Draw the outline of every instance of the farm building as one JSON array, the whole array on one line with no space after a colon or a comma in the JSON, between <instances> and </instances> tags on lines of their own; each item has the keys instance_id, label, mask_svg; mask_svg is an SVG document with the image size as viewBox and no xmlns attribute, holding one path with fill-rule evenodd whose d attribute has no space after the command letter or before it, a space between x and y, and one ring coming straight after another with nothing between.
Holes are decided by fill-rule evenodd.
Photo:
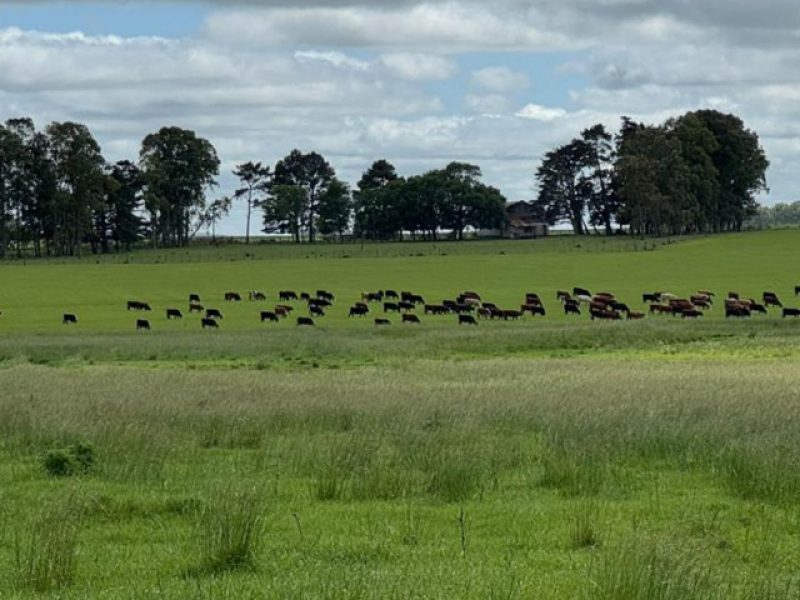
<instances>
[{"instance_id":1,"label":"farm building","mask_svg":"<svg viewBox=\"0 0 800 600\"><path fill-rule=\"evenodd\" d=\"M506 205L507 222L504 230L483 230L479 232L479 237L503 237L511 239L530 239L547 236L549 232L548 224L541 220L538 209L530 202L520 201Z\"/></svg>"}]
</instances>

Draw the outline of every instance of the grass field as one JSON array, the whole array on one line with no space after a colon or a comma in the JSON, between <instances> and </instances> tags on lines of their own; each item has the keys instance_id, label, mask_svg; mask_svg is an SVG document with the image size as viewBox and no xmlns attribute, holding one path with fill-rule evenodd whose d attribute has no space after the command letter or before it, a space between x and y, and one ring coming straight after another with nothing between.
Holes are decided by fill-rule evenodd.
<instances>
[{"instance_id":1,"label":"grass field","mask_svg":"<svg viewBox=\"0 0 800 600\"><path fill-rule=\"evenodd\" d=\"M800 284L800 232L784 231L661 242L564 238L538 241L294 248L273 245L138 254L107 260L46 261L0 267L0 598L396 598L769 599L800 598L800 322L773 314L742 322L725 321L718 306L700 323L657 317L638 322L600 323L566 318L556 310L555 290L577 286L608 290L640 309L641 292L659 289L687 295L700 287L758 297L771 289L795 307L794 286ZM515 307L526 291L538 291L551 311L546 318L459 328L450 317L423 317L422 325L375 329L370 320L347 319L346 308L363 291L390 287L417 291L436 302L469 288L500 304ZM261 303L223 303L224 291L262 289L271 298L282 288L335 291L337 305L314 331L257 322ZM165 306L185 307L189 291L226 312L220 331L202 332L195 317L169 323L162 317ZM136 333L124 303L131 298L152 302L153 332ZM79 314L78 326L62 327L59 319L67 311Z\"/></svg>"}]
</instances>

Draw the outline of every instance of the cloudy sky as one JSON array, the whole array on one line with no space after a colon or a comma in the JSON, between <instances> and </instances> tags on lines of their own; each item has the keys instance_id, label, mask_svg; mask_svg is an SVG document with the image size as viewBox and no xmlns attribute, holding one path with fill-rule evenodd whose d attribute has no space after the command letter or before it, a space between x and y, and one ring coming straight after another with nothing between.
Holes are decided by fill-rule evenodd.
<instances>
[{"instance_id":1,"label":"cloudy sky","mask_svg":"<svg viewBox=\"0 0 800 600\"><path fill-rule=\"evenodd\" d=\"M321 151L344 180L354 183L374 159L387 158L404 174L414 174L460 159L481 165L487 182L500 188L511 201L534 196L533 170L545 149L568 141L584 127L600 121L614 128L623 114L654 123L686 110L709 107L738 114L759 134L771 160L768 203L800 200L800 15L796 0L427 0L275 0L54 2L33 0L0 1L0 118L29 115L41 126L56 120L76 120L90 125L109 160L137 157L140 139L163 124L191 128L215 143L227 174L237 162L257 159L271 164L294 148ZM243 208L239 207L218 231L241 232ZM218 194L230 193L235 182L224 174Z\"/></svg>"}]
</instances>

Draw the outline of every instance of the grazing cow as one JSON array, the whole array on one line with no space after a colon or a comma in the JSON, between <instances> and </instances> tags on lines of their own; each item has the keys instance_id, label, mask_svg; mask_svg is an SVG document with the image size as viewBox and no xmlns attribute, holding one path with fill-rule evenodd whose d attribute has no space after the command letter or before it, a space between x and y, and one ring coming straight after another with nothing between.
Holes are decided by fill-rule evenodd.
<instances>
[{"instance_id":1,"label":"grazing cow","mask_svg":"<svg viewBox=\"0 0 800 600\"><path fill-rule=\"evenodd\" d=\"M479 318L486 319L488 319L492 317L492 309L486 308L480 308L477 313Z\"/></svg>"},{"instance_id":2,"label":"grazing cow","mask_svg":"<svg viewBox=\"0 0 800 600\"><path fill-rule=\"evenodd\" d=\"M740 295L736 292L730 291L729 293L728 291L727 299L739 300L740 299Z\"/></svg>"},{"instance_id":3,"label":"grazing cow","mask_svg":"<svg viewBox=\"0 0 800 600\"><path fill-rule=\"evenodd\" d=\"M565 315L574 314L580 316L581 312L579 305L571 303L565 303L564 306L564 311Z\"/></svg>"},{"instance_id":4,"label":"grazing cow","mask_svg":"<svg viewBox=\"0 0 800 600\"><path fill-rule=\"evenodd\" d=\"M223 316L221 312L217 309L210 308L205 310L205 317L209 319L223 319Z\"/></svg>"},{"instance_id":5,"label":"grazing cow","mask_svg":"<svg viewBox=\"0 0 800 600\"><path fill-rule=\"evenodd\" d=\"M765 305L753 302L751 302L750 307L752 313L769 314Z\"/></svg>"},{"instance_id":6,"label":"grazing cow","mask_svg":"<svg viewBox=\"0 0 800 600\"><path fill-rule=\"evenodd\" d=\"M543 304L541 299L538 295L535 294L531 295L525 295L525 305L531 305L542 306Z\"/></svg>"},{"instance_id":7,"label":"grazing cow","mask_svg":"<svg viewBox=\"0 0 800 600\"><path fill-rule=\"evenodd\" d=\"M698 290L697 294L709 296L712 300L715 296L715 292L705 289L701 290Z\"/></svg>"},{"instance_id":8,"label":"grazing cow","mask_svg":"<svg viewBox=\"0 0 800 600\"><path fill-rule=\"evenodd\" d=\"M685 311L694 310L694 305L690 301L683 299L675 299L669 301L669 306L672 311L673 316L679 315Z\"/></svg>"},{"instance_id":9,"label":"grazing cow","mask_svg":"<svg viewBox=\"0 0 800 600\"><path fill-rule=\"evenodd\" d=\"M682 318L687 319L687 318L696 319L704 316L702 311L695 309L686 309L681 312Z\"/></svg>"},{"instance_id":10,"label":"grazing cow","mask_svg":"<svg viewBox=\"0 0 800 600\"><path fill-rule=\"evenodd\" d=\"M783 308L782 315L783 318L790 317L800 317L800 309L796 308Z\"/></svg>"},{"instance_id":11,"label":"grazing cow","mask_svg":"<svg viewBox=\"0 0 800 600\"><path fill-rule=\"evenodd\" d=\"M77 324L77 316L73 314L65 313L63 316L62 320L62 324L66 325L71 324Z\"/></svg>"},{"instance_id":12,"label":"grazing cow","mask_svg":"<svg viewBox=\"0 0 800 600\"><path fill-rule=\"evenodd\" d=\"M661 301L670 301L675 300L678 298L675 294L668 292L661 292L660 295Z\"/></svg>"},{"instance_id":13,"label":"grazing cow","mask_svg":"<svg viewBox=\"0 0 800 600\"><path fill-rule=\"evenodd\" d=\"M471 291L464 291L461 295L465 297L466 298L471 298L478 301L479 303L482 299L481 297L477 292Z\"/></svg>"},{"instance_id":14,"label":"grazing cow","mask_svg":"<svg viewBox=\"0 0 800 600\"><path fill-rule=\"evenodd\" d=\"M705 310L707 310L711 308L711 304L710 300L706 300L697 299L693 300L692 299L692 304L696 307Z\"/></svg>"},{"instance_id":15,"label":"grazing cow","mask_svg":"<svg viewBox=\"0 0 800 600\"><path fill-rule=\"evenodd\" d=\"M299 297L300 301L309 302L310 302L311 298L311 297L310 293L306 292L302 292Z\"/></svg>"},{"instance_id":16,"label":"grazing cow","mask_svg":"<svg viewBox=\"0 0 800 600\"><path fill-rule=\"evenodd\" d=\"M266 321L274 322L278 323L279 319L278 315L274 312L270 311L260 311L260 320L262 323Z\"/></svg>"},{"instance_id":17,"label":"grazing cow","mask_svg":"<svg viewBox=\"0 0 800 600\"><path fill-rule=\"evenodd\" d=\"M476 325L478 324L475 318L471 315L458 315L458 321L459 325Z\"/></svg>"},{"instance_id":18,"label":"grazing cow","mask_svg":"<svg viewBox=\"0 0 800 600\"><path fill-rule=\"evenodd\" d=\"M279 309L283 309L286 313L291 313L294 309L294 307L288 305L280 304L281 305L276 305L276 309L281 308Z\"/></svg>"},{"instance_id":19,"label":"grazing cow","mask_svg":"<svg viewBox=\"0 0 800 600\"><path fill-rule=\"evenodd\" d=\"M287 290L279 291L279 301L289 301L298 299L297 294L293 291Z\"/></svg>"},{"instance_id":20,"label":"grazing cow","mask_svg":"<svg viewBox=\"0 0 800 600\"><path fill-rule=\"evenodd\" d=\"M661 293L644 293L642 296L642 303L659 303L661 300Z\"/></svg>"},{"instance_id":21,"label":"grazing cow","mask_svg":"<svg viewBox=\"0 0 800 600\"><path fill-rule=\"evenodd\" d=\"M315 324L313 320L311 318L307 317L298 317L297 320L297 326L314 326Z\"/></svg>"},{"instance_id":22,"label":"grazing cow","mask_svg":"<svg viewBox=\"0 0 800 600\"><path fill-rule=\"evenodd\" d=\"M649 310L651 314L658 314L671 313L672 311L671 307L666 306L659 304L650 304Z\"/></svg>"},{"instance_id":23,"label":"grazing cow","mask_svg":"<svg viewBox=\"0 0 800 600\"><path fill-rule=\"evenodd\" d=\"M316 298L332 302L336 299L333 293L323 290L316 290Z\"/></svg>"},{"instance_id":24,"label":"grazing cow","mask_svg":"<svg viewBox=\"0 0 800 600\"><path fill-rule=\"evenodd\" d=\"M611 310L605 310L599 311L593 310L590 311L591 315L591 320L599 319L600 320L621 320L621 316L618 312Z\"/></svg>"},{"instance_id":25,"label":"grazing cow","mask_svg":"<svg viewBox=\"0 0 800 600\"><path fill-rule=\"evenodd\" d=\"M227 301L241 302L241 297L239 293L235 292L226 292L224 296L224 300Z\"/></svg>"},{"instance_id":26,"label":"grazing cow","mask_svg":"<svg viewBox=\"0 0 800 600\"><path fill-rule=\"evenodd\" d=\"M590 311L606 311L610 306L605 302L597 300L593 300L589 305Z\"/></svg>"},{"instance_id":27,"label":"grazing cow","mask_svg":"<svg viewBox=\"0 0 800 600\"><path fill-rule=\"evenodd\" d=\"M313 316L322 317L326 316L323 308L319 306L315 305L310 305L309 308L309 313Z\"/></svg>"},{"instance_id":28,"label":"grazing cow","mask_svg":"<svg viewBox=\"0 0 800 600\"><path fill-rule=\"evenodd\" d=\"M201 325L202 329L207 329L209 328L214 329L218 329L218 324L216 320L212 318L203 318L201 321Z\"/></svg>"},{"instance_id":29,"label":"grazing cow","mask_svg":"<svg viewBox=\"0 0 800 600\"><path fill-rule=\"evenodd\" d=\"M393 302L384 302L383 307L384 313L393 312L400 312L400 308L398 304Z\"/></svg>"},{"instance_id":30,"label":"grazing cow","mask_svg":"<svg viewBox=\"0 0 800 600\"><path fill-rule=\"evenodd\" d=\"M610 305L612 309L617 311L626 313L630 312L630 309L625 303L617 302L611 302L611 304Z\"/></svg>"},{"instance_id":31,"label":"grazing cow","mask_svg":"<svg viewBox=\"0 0 800 600\"><path fill-rule=\"evenodd\" d=\"M463 303L461 304L457 304L451 308L452 311L458 314L472 313L476 309L476 305L469 303Z\"/></svg>"},{"instance_id":32,"label":"grazing cow","mask_svg":"<svg viewBox=\"0 0 800 600\"><path fill-rule=\"evenodd\" d=\"M520 306L520 311L523 313L528 313L532 316L540 315L541 316L545 316L546 314L545 308L540 304L525 304Z\"/></svg>"},{"instance_id":33,"label":"grazing cow","mask_svg":"<svg viewBox=\"0 0 800 600\"><path fill-rule=\"evenodd\" d=\"M424 308L425 315L426 314L443 315L449 313L450 309L446 306L442 305L434 305L426 304Z\"/></svg>"},{"instance_id":34,"label":"grazing cow","mask_svg":"<svg viewBox=\"0 0 800 600\"><path fill-rule=\"evenodd\" d=\"M380 291L376 292L363 292L361 295L361 299L366 302L381 302L383 299L383 292Z\"/></svg>"},{"instance_id":35,"label":"grazing cow","mask_svg":"<svg viewBox=\"0 0 800 600\"><path fill-rule=\"evenodd\" d=\"M136 329L137 331L142 330L150 331L151 330L151 326L149 320L143 319L137 319L136 324Z\"/></svg>"},{"instance_id":36,"label":"grazing cow","mask_svg":"<svg viewBox=\"0 0 800 600\"><path fill-rule=\"evenodd\" d=\"M411 294L408 299L407 302L409 302L413 304L425 304L425 302L424 298L420 295L415 294Z\"/></svg>"},{"instance_id":37,"label":"grazing cow","mask_svg":"<svg viewBox=\"0 0 800 600\"><path fill-rule=\"evenodd\" d=\"M333 305L331 300L323 298L310 298L307 304L322 307L330 307Z\"/></svg>"},{"instance_id":38,"label":"grazing cow","mask_svg":"<svg viewBox=\"0 0 800 600\"><path fill-rule=\"evenodd\" d=\"M132 310L137 311L150 311L151 309L148 303L144 302L136 301L127 301L127 310L130 311Z\"/></svg>"},{"instance_id":39,"label":"grazing cow","mask_svg":"<svg viewBox=\"0 0 800 600\"><path fill-rule=\"evenodd\" d=\"M415 304L406 301L402 301L398 303L400 310L405 311L411 311L415 309Z\"/></svg>"},{"instance_id":40,"label":"grazing cow","mask_svg":"<svg viewBox=\"0 0 800 600\"><path fill-rule=\"evenodd\" d=\"M414 314L403 314L402 317L402 322L405 323L409 323L420 324L420 320L418 316Z\"/></svg>"},{"instance_id":41,"label":"grazing cow","mask_svg":"<svg viewBox=\"0 0 800 600\"><path fill-rule=\"evenodd\" d=\"M374 322L376 326L386 326L391 325L391 321L389 319L383 318L375 318Z\"/></svg>"},{"instance_id":42,"label":"grazing cow","mask_svg":"<svg viewBox=\"0 0 800 600\"><path fill-rule=\"evenodd\" d=\"M556 299L562 302L566 302L572 298L572 296L569 292L565 291L557 291L556 294Z\"/></svg>"},{"instance_id":43,"label":"grazing cow","mask_svg":"<svg viewBox=\"0 0 800 600\"><path fill-rule=\"evenodd\" d=\"M643 312L633 311L628 311L627 314L627 319L630 320L641 320L645 318L645 314Z\"/></svg>"},{"instance_id":44,"label":"grazing cow","mask_svg":"<svg viewBox=\"0 0 800 600\"><path fill-rule=\"evenodd\" d=\"M575 295L575 299L580 303L589 304L592 302L592 297L589 295Z\"/></svg>"},{"instance_id":45,"label":"grazing cow","mask_svg":"<svg viewBox=\"0 0 800 600\"><path fill-rule=\"evenodd\" d=\"M172 308L168 308L166 311L166 318L169 320L174 319L172 318L178 319L182 319L183 315L181 311L177 309Z\"/></svg>"},{"instance_id":46,"label":"grazing cow","mask_svg":"<svg viewBox=\"0 0 800 600\"><path fill-rule=\"evenodd\" d=\"M576 288L573 288L573 296L586 296L591 298L592 295L591 292L583 288L578 287L574 287Z\"/></svg>"},{"instance_id":47,"label":"grazing cow","mask_svg":"<svg viewBox=\"0 0 800 600\"><path fill-rule=\"evenodd\" d=\"M351 307L349 311L349 317L361 317L365 316L370 312L367 306L357 304Z\"/></svg>"},{"instance_id":48,"label":"grazing cow","mask_svg":"<svg viewBox=\"0 0 800 600\"><path fill-rule=\"evenodd\" d=\"M204 307L202 305L191 303L189 307L189 312L192 313L198 312L202 313L204 311Z\"/></svg>"},{"instance_id":49,"label":"grazing cow","mask_svg":"<svg viewBox=\"0 0 800 600\"><path fill-rule=\"evenodd\" d=\"M765 306L776 306L781 307L783 306L777 295L773 292L764 292L762 296L763 302Z\"/></svg>"},{"instance_id":50,"label":"grazing cow","mask_svg":"<svg viewBox=\"0 0 800 600\"><path fill-rule=\"evenodd\" d=\"M751 313L750 309L742 305L726 305L725 315L727 319L732 317L739 318L743 318L750 317Z\"/></svg>"},{"instance_id":51,"label":"grazing cow","mask_svg":"<svg viewBox=\"0 0 800 600\"><path fill-rule=\"evenodd\" d=\"M189 302L192 303L199 303L201 302L199 294L193 293L189 295Z\"/></svg>"},{"instance_id":52,"label":"grazing cow","mask_svg":"<svg viewBox=\"0 0 800 600\"><path fill-rule=\"evenodd\" d=\"M502 316L504 320L517 320L522 318L523 314L521 311L513 310L502 310Z\"/></svg>"},{"instance_id":53,"label":"grazing cow","mask_svg":"<svg viewBox=\"0 0 800 600\"><path fill-rule=\"evenodd\" d=\"M491 310L495 310L499 307L494 303L488 302L484 302L482 305L483 308Z\"/></svg>"},{"instance_id":54,"label":"grazing cow","mask_svg":"<svg viewBox=\"0 0 800 600\"><path fill-rule=\"evenodd\" d=\"M795 286L795 296L800 296L800 286Z\"/></svg>"},{"instance_id":55,"label":"grazing cow","mask_svg":"<svg viewBox=\"0 0 800 600\"><path fill-rule=\"evenodd\" d=\"M409 301L409 298L413 295L412 292L406 291L401 291L400 296L400 300L403 301Z\"/></svg>"},{"instance_id":56,"label":"grazing cow","mask_svg":"<svg viewBox=\"0 0 800 600\"><path fill-rule=\"evenodd\" d=\"M249 294L249 299L252 301L264 301L267 299L265 294L263 292L257 291L250 291Z\"/></svg>"},{"instance_id":57,"label":"grazing cow","mask_svg":"<svg viewBox=\"0 0 800 600\"><path fill-rule=\"evenodd\" d=\"M397 291L392 289L388 289L384 291L384 296L387 298L398 299L399 295Z\"/></svg>"},{"instance_id":58,"label":"grazing cow","mask_svg":"<svg viewBox=\"0 0 800 600\"><path fill-rule=\"evenodd\" d=\"M281 318L286 318L289 314L290 311L287 311L285 307L279 306L277 306L274 310L275 315Z\"/></svg>"}]
</instances>

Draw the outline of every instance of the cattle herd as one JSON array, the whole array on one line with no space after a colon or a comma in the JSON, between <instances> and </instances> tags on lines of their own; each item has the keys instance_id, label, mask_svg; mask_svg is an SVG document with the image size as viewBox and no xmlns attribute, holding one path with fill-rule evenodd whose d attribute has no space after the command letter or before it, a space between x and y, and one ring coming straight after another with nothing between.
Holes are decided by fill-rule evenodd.
<instances>
[{"instance_id":1,"label":"cattle herd","mask_svg":"<svg viewBox=\"0 0 800 600\"><path fill-rule=\"evenodd\" d=\"M518 320L527 317L545 317L547 312L540 294L531 291L525 294L519 308L502 308L473 291L465 291L450 299L445 299L438 303L429 303L418 292L387 290L362 292L358 300L348 306L348 318L364 318L376 313L374 324L380 327L392 325L391 314L398 316L401 323L421 324L421 314L427 317L456 316L456 324L477 326L480 320ZM649 315L668 315L685 319L699 319L714 307L717 295L709 290L700 290L684 298L668 292L648 292L641 295L643 310L635 310L611 292L592 292L584 288L576 287L569 291L563 290L556 292L556 302L565 315L579 317L586 312L592 321L639 320ZM296 316L294 322L299 326L312 326L334 308L335 294L325 290L317 290L314 294L281 289L277 295L278 303L268 310L258 310L258 316L261 323L278 323L305 309L306 314ZM747 318L761 314L767 314L769 309L778 309L783 317L800 317L800 308L785 307L775 292L765 291L759 300L743 297L739 293L731 291L724 297L725 318ZM221 309L204 306L199 294L189 294L188 313L200 315L200 324L203 329L218 329L224 318ZM149 302L132 300L127 302L126 310L139 313L153 311ZM168 321L184 319L184 313L180 308L165 308L165 316ZM250 291L247 298L252 302L267 302L268 295L260 291ZM150 331L151 327L150 319L136 318L135 323L136 330ZM233 291L224 293L224 302L242 302L242 295ZM64 313L62 320L63 325L76 325L79 317L72 313ZM795 296L800 296L800 286L794 288Z\"/></svg>"}]
</instances>

